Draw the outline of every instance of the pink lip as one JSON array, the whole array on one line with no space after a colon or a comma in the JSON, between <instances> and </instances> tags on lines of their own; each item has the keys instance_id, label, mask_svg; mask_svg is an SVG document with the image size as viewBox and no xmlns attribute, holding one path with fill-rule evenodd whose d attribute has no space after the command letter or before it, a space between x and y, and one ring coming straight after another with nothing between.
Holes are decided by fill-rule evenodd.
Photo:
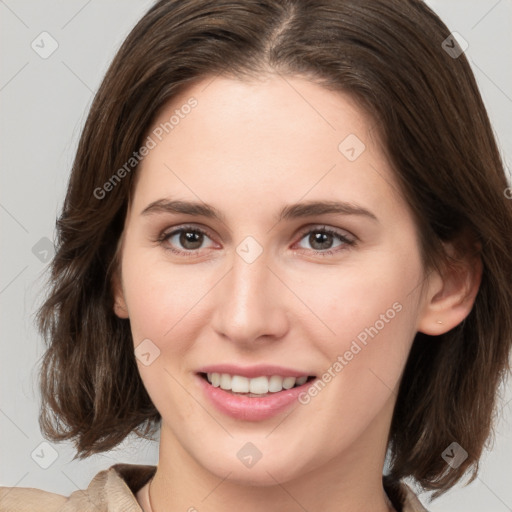
<instances>
[{"instance_id":1,"label":"pink lip","mask_svg":"<svg viewBox=\"0 0 512 512\"><path fill-rule=\"evenodd\" d=\"M250 397L243 395L237 395L217 387L212 386L209 382L200 375L196 375L200 388L210 402L222 413L236 419L248 421L261 421L275 416L284 411L297 401L300 394L306 391L309 386L315 383L317 379L313 379L300 386L291 389L269 394L261 398ZM279 375L288 376L276 371L273 375ZM235 372L231 374L241 375ZM259 372L258 376L263 375ZM223 373L232 373L226 371Z\"/></svg>"},{"instance_id":2,"label":"pink lip","mask_svg":"<svg viewBox=\"0 0 512 512\"><path fill-rule=\"evenodd\" d=\"M238 375L250 378L255 378L261 376L265 376L269 377L275 375L286 377L292 377L311 376L312 374L297 370L274 365L266 365L262 364L258 365L241 367L236 365L228 364L222 364L218 365L211 365L203 367L197 370L198 373L224 373L232 375Z\"/></svg>"}]
</instances>

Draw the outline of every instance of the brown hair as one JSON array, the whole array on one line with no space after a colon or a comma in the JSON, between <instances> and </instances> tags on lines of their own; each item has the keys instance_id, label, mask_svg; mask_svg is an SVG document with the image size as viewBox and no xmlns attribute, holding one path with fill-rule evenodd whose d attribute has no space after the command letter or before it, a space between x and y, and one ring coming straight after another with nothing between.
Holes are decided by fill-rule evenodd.
<instances>
[{"instance_id":1,"label":"brown hair","mask_svg":"<svg viewBox=\"0 0 512 512\"><path fill-rule=\"evenodd\" d=\"M78 147L58 228L57 250L51 269L51 292L39 312L39 326L48 344L41 368L42 402L39 425L51 440L74 439L80 457L114 448L131 432L146 436L161 420L140 379L134 355L129 322L114 315L111 283L116 251L133 185L134 172L110 184L108 198L98 192L140 147L155 115L165 104L195 80L219 74L241 78L271 72L308 77L331 89L349 93L373 118L402 191L412 211L421 236L421 249L426 269L438 269L449 262L441 242L460 241L460 250L467 255L471 243L480 243L483 277L472 311L455 329L436 337L417 333L402 379L390 432L390 482L409 476L438 495L453 485L472 467L474 480L484 443L490 436L498 386L506 374L512 338L512 202L503 195L508 185L490 123L466 56L455 58L441 47L451 32L421 0L162 0L155 4L132 30L114 59L94 99ZM450 469L440 455L454 440L468 452L468 458L456 469Z\"/></svg>"}]
</instances>

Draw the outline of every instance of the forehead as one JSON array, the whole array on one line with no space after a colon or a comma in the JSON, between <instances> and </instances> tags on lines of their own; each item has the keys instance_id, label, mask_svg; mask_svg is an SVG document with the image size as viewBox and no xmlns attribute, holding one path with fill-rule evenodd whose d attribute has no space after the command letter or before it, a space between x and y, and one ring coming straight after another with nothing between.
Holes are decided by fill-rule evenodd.
<instances>
[{"instance_id":1,"label":"forehead","mask_svg":"<svg viewBox=\"0 0 512 512\"><path fill-rule=\"evenodd\" d=\"M183 195L197 199L206 195L225 200L250 190L252 198L264 201L274 197L294 201L308 193L308 199L314 199L315 193L336 196L338 191L350 191L353 197L344 198L354 200L361 194L375 202L400 199L392 172L381 150L372 121L349 95L332 91L303 78L270 75L249 81L244 81L223 77L204 78L184 90L161 109L147 134L155 143L138 168L138 196L149 202L155 192Z\"/></svg>"},{"instance_id":2,"label":"forehead","mask_svg":"<svg viewBox=\"0 0 512 512\"><path fill-rule=\"evenodd\" d=\"M185 122L187 118L192 119L194 131L205 131L211 140L215 135L222 140L224 131L236 128L236 132L228 132L231 137L250 134L245 140L248 144L256 138L261 141L266 139L267 145L277 144L275 135L280 132L292 144L306 136L310 138L328 138L326 144L331 140L337 150L336 143L346 130L353 130L344 135L357 132L363 140L375 135L373 128L375 123L369 118L352 97L345 93L326 89L317 83L302 77L268 74L249 80L242 80L226 77L205 77L193 84L169 101L160 111L150 130L156 129L160 126L163 130L162 136L185 130L190 121ZM193 100L196 104L192 110L188 106Z\"/></svg>"}]
</instances>

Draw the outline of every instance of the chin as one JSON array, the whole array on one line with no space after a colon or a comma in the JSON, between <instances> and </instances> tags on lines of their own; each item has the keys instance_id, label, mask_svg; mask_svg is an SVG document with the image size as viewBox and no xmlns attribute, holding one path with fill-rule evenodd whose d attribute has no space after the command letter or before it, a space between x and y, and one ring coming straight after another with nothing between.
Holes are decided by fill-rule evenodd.
<instances>
[{"instance_id":1,"label":"chin","mask_svg":"<svg viewBox=\"0 0 512 512\"><path fill-rule=\"evenodd\" d=\"M291 472L289 467L287 468L283 467L283 463L269 464L264 465L261 459L256 465L251 468L247 468L241 465L238 461L224 464L222 467L214 467L212 472L219 478L223 479L225 478L232 483L243 486L252 486L256 487L273 486L279 483L284 483L300 476L300 470L295 469Z\"/></svg>"},{"instance_id":2,"label":"chin","mask_svg":"<svg viewBox=\"0 0 512 512\"><path fill-rule=\"evenodd\" d=\"M224 450L218 450L206 456L205 451L197 454L196 462L206 470L221 480L226 479L235 484L247 486L271 486L293 480L302 476L321 464L319 461L309 461L301 450L295 449L285 454L277 447L268 446L258 460L253 457L252 462L250 458L251 450L250 444L243 452L239 446L246 447L245 443L236 443L236 451L226 446ZM257 457L255 450L252 455Z\"/></svg>"}]
</instances>

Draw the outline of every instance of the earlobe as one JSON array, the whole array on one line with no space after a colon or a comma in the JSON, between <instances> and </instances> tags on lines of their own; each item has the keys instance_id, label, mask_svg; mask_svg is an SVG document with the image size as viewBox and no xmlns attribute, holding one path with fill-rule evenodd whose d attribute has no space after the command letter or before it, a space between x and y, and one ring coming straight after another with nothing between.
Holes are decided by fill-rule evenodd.
<instances>
[{"instance_id":1,"label":"earlobe","mask_svg":"<svg viewBox=\"0 0 512 512\"><path fill-rule=\"evenodd\" d=\"M114 303L114 311L116 315L120 318L125 319L129 318L125 303L121 303L117 301L115 302Z\"/></svg>"},{"instance_id":2,"label":"earlobe","mask_svg":"<svg viewBox=\"0 0 512 512\"><path fill-rule=\"evenodd\" d=\"M428 335L437 335L444 334L458 325L468 316L474 304L481 282L483 267L480 255L471 254L464 259L458 260L455 264L445 267L442 277L438 272L434 271L432 277L428 279L427 291L425 295L423 310L418 323L417 330Z\"/></svg>"},{"instance_id":3,"label":"earlobe","mask_svg":"<svg viewBox=\"0 0 512 512\"><path fill-rule=\"evenodd\" d=\"M112 290L114 302L113 307L114 313L120 318L124 319L128 319L129 317L128 311L120 278L119 277L117 269L113 274L112 281Z\"/></svg>"},{"instance_id":4,"label":"earlobe","mask_svg":"<svg viewBox=\"0 0 512 512\"><path fill-rule=\"evenodd\" d=\"M114 268L111 279L111 287L113 299L113 310L116 315L117 316L122 319L128 319L129 315L122 284L121 273L121 256L124 239L124 229L118 241L113 261Z\"/></svg>"}]
</instances>

